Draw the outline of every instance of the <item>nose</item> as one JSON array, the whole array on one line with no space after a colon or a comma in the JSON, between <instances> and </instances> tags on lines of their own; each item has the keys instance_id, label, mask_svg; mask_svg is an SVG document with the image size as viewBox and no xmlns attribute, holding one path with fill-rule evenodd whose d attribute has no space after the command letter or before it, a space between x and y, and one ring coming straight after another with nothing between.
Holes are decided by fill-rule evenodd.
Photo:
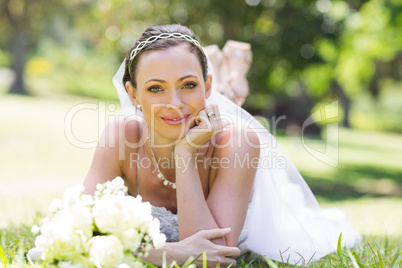
<instances>
[{"instance_id":1,"label":"nose","mask_svg":"<svg viewBox=\"0 0 402 268\"><path fill-rule=\"evenodd\" d=\"M176 109L182 109L184 105L181 94L176 90L172 90L172 92L169 103L172 106L169 108Z\"/></svg>"}]
</instances>

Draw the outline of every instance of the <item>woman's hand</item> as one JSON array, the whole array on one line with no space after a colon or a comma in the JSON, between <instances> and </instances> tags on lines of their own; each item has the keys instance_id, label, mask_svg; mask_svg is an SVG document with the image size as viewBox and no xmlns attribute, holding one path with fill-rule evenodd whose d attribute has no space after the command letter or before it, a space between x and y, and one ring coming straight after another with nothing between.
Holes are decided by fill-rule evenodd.
<instances>
[{"instance_id":1,"label":"woman's hand","mask_svg":"<svg viewBox=\"0 0 402 268\"><path fill-rule=\"evenodd\" d=\"M219 109L217 105L206 106L203 110L201 110L195 120L195 126L189 130L185 136L176 146L176 152L182 149L195 153L199 148L218 134L222 132L223 130L228 124L222 121L220 116Z\"/></svg>"},{"instance_id":2,"label":"woman's hand","mask_svg":"<svg viewBox=\"0 0 402 268\"><path fill-rule=\"evenodd\" d=\"M240 250L236 247L229 247L215 244L211 241L218 238L222 238L230 232L231 228L226 228L224 229L220 229L202 230L187 238L178 242L177 243L178 247L177 248L178 252L173 255L178 264L183 264L187 261L190 256L197 257L203 252L205 252L207 257L207 263L208 267L214 267L218 264L223 267L228 266L233 263L234 266L236 264L235 260L231 257L240 255ZM202 266L203 262L202 256L195 261L196 266Z\"/></svg>"}]
</instances>

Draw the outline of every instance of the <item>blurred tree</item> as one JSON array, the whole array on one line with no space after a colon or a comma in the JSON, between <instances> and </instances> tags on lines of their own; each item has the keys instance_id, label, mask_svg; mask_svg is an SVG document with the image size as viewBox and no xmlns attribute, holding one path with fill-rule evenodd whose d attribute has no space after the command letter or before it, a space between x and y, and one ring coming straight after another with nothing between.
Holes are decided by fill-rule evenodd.
<instances>
[{"instance_id":1,"label":"blurred tree","mask_svg":"<svg viewBox=\"0 0 402 268\"><path fill-rule=\"evenodd\" d=\"M381 87L380 82L387 77L392 77L396 79L401 76L401 68L391 68L396 65L400 60L402 48L402 5L401 1L373 0L362 4L359 10L354 10L343 1L333 2L331 9L326 13L327 24L338 25L342 27L340 32L336 39L332 38L323 38L316 40L315 46L323 62L307 67L304 74L305 79L310 80L308 84L312 94L322 98L332 93L339 97L344 111L343 125L349 127L349 113L353 100L363 91L369 91L375 98ZM321 80L333 90L328 91L316 84Z\"/></svg>"},{"instance_id":2,"label":"blurred tree","mask_svg":"<svg viewBox=\"0 0 402 268\"><path fill-rule=\"evenodd\" d=\"M401 48L402 2L395 0L376 0L332 1L328 0L306 1L291 0L287 1L275 0L234 0L230 4L212 1L189 5L188 9L190 25L199 22L203 41L222 45L228 39L234 39L251 43L254 57L249 76L251 93L245 105L248 110L265 114L286 115L288 119L282 123L301 125L309 115L314 104L319 101L334 97L339 98L344 114L343 126L349 126L349 113L353 100L363 91L374 93L381 87L380 83L386 76L395 78L402 73L391 66L398 66Z\"/></svg>"},{"instance_id":3,"label":"blurred tree","mask_svg":"<svg viewBox=\"0 0 402 268\"><path fill-rule=\"evenodd\" d=\"M49 35L56 38L60 36L60 33L52 32L55 26L54 21L60 21L60 18L68 18L68 11L73 10L75 14L87 11L83 7L89 3L82 1L64 1L62 2L54 0L3 0L0 5L0 14L2 18L6 23L6 29L2 29L8 42L8 49L10 53L11 61L11 68L15 74L15 79L8 93L23 94L29 94L24 81L24 74L27 55L33 51L44 36Z\"/></svg>"},{"instance_id":4,"label":"blurred tree","mask_svg":"<svg viewBox=\"0 0 402 268\"><path fill-rule=\"evenodd\" d=\"M235 0L228 3L216 1L204 1L197 4L189 5L188 10L189 26L198 22L198 26L202 31L202 40L208 44L215 43L221 46L229 39L251 43L253 54L253 63L248 76L250 84L250 94L244 106L249 112L262 114L269 117L273 114L277 117L285 115L287 120L283 120L279 123L285 127L289 124L301 126L303 122L310 114L313 104L311 97L306 88L305 82L301 79L300 74L306 67L321 60L316 54L313 45L315 39L326 35L321 29L323 18L322 14L315 8L315 2L307 1L261 0ZM205 14L199 13L201 9L205 9Z\"/></svg>"},{"instance_id":5,"label":"blurred tree","mask_svg":"<svg viewBox=\"0 0 402 268\"><path fill-rule=\"evenodd\" d=\"M11 67L15 74L15 79L10 89L9 93L23 94L27 94L27 92L23 78L26 52L26 46L31 40L31 36L29 31L27 31L28 17L27 15L35 1L12 0L4 0L1 5L0 14L6 18L10 27L8 32L9 38L9 48L12 59Z\"/></svg>"},{"instance_id":6,"label":"blurred tree","mask_svg":"<svg viewBox=\"0 0 402 268\"><path fill-rule=\"evenodd\" d=\"M9 30L4 31L4 26L0 26L0 31L4 32L10 41L9 48L17 78L10 92L26 92L23 82L23 68L25 55L37 47L36 52L56 57L51 52L56 45L48 46L52 42L59 46L60 61L58 67L73 70L78 75L84 70L90 70L87 76L94 75L96 79L106 66L98 63L107 58L117 65L143 31L149 26L172 23L179 23L189 26L200 38L203 45L218 44L221 48L228 39L252 43L253 63L249 73L250 94L245 104L245 109L268 116L275 115L287 115L286 123L300 125L310 114L315 103L335 96L340 99L345 115L344 125L348 125L348 112L354 99L363 91L369 91L375 98L385 77L392 79L400 78L402 18L401 0L321 0L313 1L291 0L233 0L228 3L223 1L167 0L62 0L5 0L0 3L1 21L8 22ZM71 86L87 87L77 82Z\"/></svg>"}]
</instances>

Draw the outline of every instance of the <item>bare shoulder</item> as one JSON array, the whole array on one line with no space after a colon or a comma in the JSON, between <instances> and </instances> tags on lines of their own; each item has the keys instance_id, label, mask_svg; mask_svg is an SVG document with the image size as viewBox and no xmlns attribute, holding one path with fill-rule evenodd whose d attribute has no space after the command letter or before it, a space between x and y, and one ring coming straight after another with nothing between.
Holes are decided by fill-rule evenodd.
<instances>
[{"instance_id":1,"label":"bare shoulder","mask_svg":"<svg viewBox=\"0 0 402 268\"><path fill-rule=\"evenodd\" d=\"M119 133L119 139L129 143L136 143L140 140L141 123L140 119L136 118L132 118L128 118L120 119L118 123Z\"/></svg>"},{"instance_id":2,"label":"bare shoulder","mask_svg":"<svg viewBox=\"0 0 402 268\"><path fill-rule=\"evenodd\" d=\"M97 183L102 183L108 180L110 180L118 176L123 177L125 176L125 167L131 153L137 151L139 147L140 127L141 122L137 120L128 120L120 117L119 119L110 121L105 128L96 148L92 163L84 184L87 193L93 192Z\"/></svg>"},{"instance_id":3,"label":"bare shoulder","mask_svg":"<svg viewBox=\"0 0 402 268\"><path fill-rule=\"evenodd\" d=\"M228 126L230 127L225 128L218 138L216 143L216 147L217 153L227 155L233 153L248 153L254 156L258 156L259 153L260 143L258 135L253 129L249 128L243 128L233 125Z\"/></svg>"},{"instance_id":4,"label":"bare shoulder","mask_svg":"<svg viewBox=\"0 0 402 268\"><path fill-rule=\"evenodd\" d=\"M115 120L112 120L108 122L107 126L106 126L99 144L102 145L102 143L107 147L117 147L128 146L131 148L137 147L133 145L138 144L142 136L141 132L144 128L143 127L144 122L142 118L132 117L124 118L122 117Z\"/></svg>"}]
</instances>

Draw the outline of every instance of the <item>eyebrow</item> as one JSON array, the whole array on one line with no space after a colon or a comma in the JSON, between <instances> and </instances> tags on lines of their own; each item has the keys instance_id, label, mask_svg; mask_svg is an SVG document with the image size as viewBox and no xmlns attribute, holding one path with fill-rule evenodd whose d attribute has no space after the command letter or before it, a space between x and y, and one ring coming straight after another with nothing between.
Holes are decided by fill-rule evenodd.
<instances>
[{"instance_id":1,"label":"eyebrow","mask_svg":"<svg viewBox=\"0 0 402 268\"><path fill-rule=\"evenodd\" d=\"M145 82L144 84L146 84L150 82L154 82L165 83L167 82L164 80L153 78L155 79L151 79ZM182 77L177 80L179 82L180 82L188 78L197 78L197 76L190 74L191 75L187 75Z\"/></svg>"},{"instance_id":2,"label":"eyebrow","mask_svg":"<svg viewBox=\"0 0 402 268\"><path fill-rule=\"evenodd\" d=\"M186 79L187 78L197 78L197 76L193 75L189 74L191 75L188 75L184 76L179 79L178 80L178 81L182 81Z\"/></svg>"}]
</instances>

